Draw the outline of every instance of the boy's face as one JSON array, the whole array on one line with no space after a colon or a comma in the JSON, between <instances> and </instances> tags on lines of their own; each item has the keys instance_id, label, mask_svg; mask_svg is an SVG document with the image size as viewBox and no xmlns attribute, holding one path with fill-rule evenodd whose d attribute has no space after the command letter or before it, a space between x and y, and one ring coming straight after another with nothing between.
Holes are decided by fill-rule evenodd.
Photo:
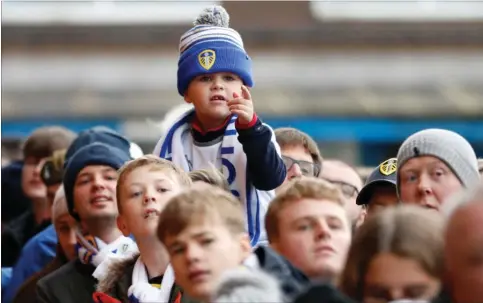
<instances>
[{"instance_id":1,"label":"boy's face","mask_svg":"<svg viewBox=\"0 0 483 303\"><path fill-rule=\"evenodd\" d=\"M371 196L368 202L367 213L368 215L372 215L383 209L387 207L394 206L398 204L398 199L396 191L396 187L392 184L379 184L374 186L373 191Z\"/></svg>"},{"instance_id":2,"label":"boy's face","mask_svg":"<svg viewBox=\"0 0 483 303\"><path fill-rule=\"evenodd\" d=\"M400 189L401 201L405 203L417 204L430 209L439 210L442 203L451 195L461 190L463 186L457 177L445 163L434 157L428 156L409 159L403 166L399 168Z\"/></svg>"},{"instance_id":3,"label":"boy's face","mask_svg":"<svg viewBox=\"0 0 483 303\"><path fill-rule=\"evenodd\" d=\"M185 101L194 105L198 117L202 123L206 121L216 121L214 122L224 121L231 113L227 105L227 101L234 99L233 93L236 93L240 98L242 95L242 88L243 82L236 74L220 72L221 73L206 74L195 77L190 83L184 97Z\"/></svg>"},{"instance_id":4,"label":"boy's face","mask_svg":"<svg viewBox=\"0 0 483 303\"><path fill-rule=\"evenodd\" d=\"M121 190L121 212L118 218L118 225L124 235L128 236L131 232L137 240L155 237L160 214L171 197L177 194L183 188L173 174L165 171L155 170L152 167L144 166L135 169L125 177Z\"/></svg>"},{"instance_id":5,"label":"boy's face","mask_svg":"<svg viewBox=\"0 0 483 303\"><path fill-rule=\"evenodd\" d=\"M312 278L331 278L340 273L344 264L351 240L351 233L350 226L345 209L334 202L321 200L306 199L290 203L281 210L278 216L278 238L273 240L271 244L274 249L284 256L293 264L300 269L308 276Z\"/></svg>"},{"instance_id":6,"label":"boy's face","mask_svg":"<svg viewBox=\"0 0 483 303\"><path fill-rule=\"evenodd\" d=\"M203 220L199 223L193 223L179 234L175 236L167 236L164 242L167 248L175 274L177 283L187 292L189 296L197 300L209 300L220 278L223 273L240 265L251 254L251 249L248 235L244 233L243 234L235 235L223 224L219 218L214 217L213 219L208 219Z\"/></svg>"},{"instance_id":7,"label":"boy's face","mask_svg":"<svg viewBox=\"0 0 483 303\"><path fill-rule=\"evenodd\" d=\"M47 158L39 159L33 157L29 157L25 159L22 171L22 187L24 192L27 197L33 200L41 199L45 199L47 194L47 190L45 185L42 180L40 174L41 169L44 163Z\"/></svg>"},{"instance_id":8,"label":"boy's face","mask_svg":"<svg viewBox=\"0 0 483 303\"><path fill-rule=\"evenodd\" d=\"M68 213L58 217L55 222L55 229L59 240L59 244L60 244L64 253L68 260L74 260L76 257L76 253L75 246L77 242L76 239L76 235L75 231L76 231L78 227L77 223L74 218L72 218Z\"/></svg>"},{"instance_id":9,"label":"boy's face","mask_svg":"<svg viewBox=\"0 0 483 303\"><path fill-rule=\"evenodd\" d=\"M78 174L74 187L74 202L75 210L82 219L85 220L100 218L106 218L117 217L118 213L116 198L116 194L117 174L116 170L108 166L100 165L92 165L84 168Z\"/></svg>"},{"instance_id":10,"label":"boy's face","mask_svg":"<svg viewBox=\"0 0 483 303\"><path fill-rule=\"evenodd\" d=\"M301 145L296 145L294 146L285 146L281 148L282 159L283 159L287 172L286 178L284 184L288 181L294 178L305 176L311 177L315 176L315 165L311 155L305 147ZM298 163L293 162L297 161Z\"/></svg>"}]
</instances>

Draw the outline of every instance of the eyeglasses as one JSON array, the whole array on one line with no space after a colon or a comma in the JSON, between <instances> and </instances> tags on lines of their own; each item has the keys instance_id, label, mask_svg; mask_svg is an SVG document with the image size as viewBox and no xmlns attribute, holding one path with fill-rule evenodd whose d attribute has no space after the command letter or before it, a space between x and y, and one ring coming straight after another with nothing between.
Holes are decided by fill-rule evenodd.
<instances>
[{"instance_id":1,"label":"eyeglasses","mask_svg":"<svg viewBox=\"0 0 483 303\"><path fill-rule=\"evenodd\" d=\"M359 190L354 185L341 181L337 181L324 178L323 179L325 180L339 187L339 188L344 196L349 199L354 197L359 194Z\"/></svg>"},{"instance_id":2,"label":"eyeglasses","mask_svg":"<svg viewBox=\"0 0 483 303\"><path fill-rule=\"evenodd\" d=\"M311 162L299 160L296 160L290 157L285 156L281 156L287 170L290 170L294 164L298 164L304 176L318 176L319 170L319 166L316 164Z\"/></svg>"}]
</instances>

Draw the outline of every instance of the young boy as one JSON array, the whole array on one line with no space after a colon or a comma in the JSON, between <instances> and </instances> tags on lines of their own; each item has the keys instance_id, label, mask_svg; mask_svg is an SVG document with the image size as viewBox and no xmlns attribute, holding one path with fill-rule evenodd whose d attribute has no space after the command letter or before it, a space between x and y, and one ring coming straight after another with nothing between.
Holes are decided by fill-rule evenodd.
<instances>
[{"instance_id":1,"label":"young boy","mask_svg":"<svg viewBox=\"0 0 483 303\"><path fill-rule=\"evenodd\" d=\"M180 39L180 57L178 62L177 85L178 91L187 103L192 103L195 109L184 113L169 129L159 141L153 153L161 157L172 161L187 171L202 169L213 163L217 169L222 170L233 194L244 203L247 226L252 246L267 239L263 228L263 219L270 201L274 196L273 190L282 184L285 179L286 171L272 130L258 118L254 111L252 98L248 88L253 86L251 60L244 48L242 39L238 32L228 27L229 16L221 6L215 6L205 10L194 23L195 27L187 31Z\"/></svg>"},{"instance_id":2,"label":"young boy","mask_svg":"<svg viewBox=\"0 0 483 303\"><path fill-rule=\"evenodd\" d=\"M146 155L125 164L118 172L118 180L116 192L119 215L117 220L119 228L126 237L131 234L135 237L140 254L130 259L112 264L109 268L108 275L100 281L96 291L107 294L123 302L131 302L134 298L143 302L173 302L181 295L178 289L173 288L174 280L172 269L168 268L169 258L163 245L156 237L158 218L169 199L181 190L190 186L191 181L186 172L171 162L152 155Z\"/></svg>"},{"instance_id":3,"label":"young boy","mask_svg":"<svg viewBox=\"0 0 483 303\"><path fill-rule=\"evenodd\" d=\"M221 172L212 167L209 168L192 171L189 174L189 175L194 185L205 184L210 184L218 187L229 192L231 192L227 181Z\"/></svg>"},{"instance_id":4,"label":"young boy","mask_svg":"<svg viewBox=\"0 0 483 303\"><path fill-rule=\"evenodd\" d=\"M357 205L362 205L366 207L367 215L371 215L386 207L392 206L397 204L399 200L398 200L396 188L396 184L397 158L391 158L381 163L377 168L375 168L368 177L364 186L359 193L356 200Z\"/></svg>"},{"instance_id":5,"label":"young boy","mask_svg":"<svg viewBox=\"0 0 483 303\"><path fill-rule=\"evenodd\" d=\"M286 167L287 175L285 182L294 178L305 176L318 177L322 167L322 163L323 159L316 143L310 136L305 133L294 128L284 127L275 130L276 141L280 145L282 157Z\"/></svg>"},{"instance_id":6,"label":"young boy","mask_svg":"<svg viewBox=\"0 0 483 303\"><path fill-rule=\"evenodd\" d=\"M21 286L18 290L12 302L17 303L31 302L36 296L36 285L39 280L63 266L68 262L73 260L77 257L75 251L76 238L75 237L75 231L78 229L78 225L74 218L71 217L68 211L63 187L60 187L54 196L52 208L52 220L56 233L56 254L54 259L40 270L32 274Z\"/></svg>"},{"instance_id":7,"label":"young boy","mask_svg":"<svg viewBox=\"0 0 483 303\"><path fill-rule=\"evenodd\" d=\"M318 280L335 282L344 267L346 257L351 241L351 226L344 208L344 200L339 190L333 185L323 180L314 178L304 178L291 181L277 196L270 205L266 218L266 229L271 247L283 256L313 280Z\"/></svg>"},{"instance_id":8,"label":"young boy","mask_svg":"<svg viewBox=\"0 0 483 303\"><path fill-rule=\"evenodd\" d=\"M207 302L212 302L212 297L222 276L232 269L236 269L242 264L252 268L260 268L277 278L285 295L290 296L296 295L308 282L307 278L280 256L274 253L269 247L263 246L258 247L253 254L249 237L245 229L245 219L242 205L238 199L229 193L219 188L206 184L204 186L194 187L177 195L170 200L160 216L158 230L158 236L167 249L177 282L189 296L196 300Z\"/></svg>"},{"instance_id":9,"label":"young boy","mask_svg":"<svg viewBox=\"0 0 483 303\"><path fill-rule=\"evenodd\" d=\"M21 187L26 197L30 199L31 203L28 210L4 227L2 231L2 253L1 262L3 267L13 266L19 257L22 247L34 236L50 225L50 204L47 200L47 189L40 176L40 171L47 157L51 157L54 151L67 148L76 137L76 134L65 128L57 126L50 126L36 129L27 139L23 147L23 151L24 163L22 169L22 174ZM15 207L17 201L2 201L2 212L5 206L9 210L9 203Z\"/></svg>"}]
</instances>

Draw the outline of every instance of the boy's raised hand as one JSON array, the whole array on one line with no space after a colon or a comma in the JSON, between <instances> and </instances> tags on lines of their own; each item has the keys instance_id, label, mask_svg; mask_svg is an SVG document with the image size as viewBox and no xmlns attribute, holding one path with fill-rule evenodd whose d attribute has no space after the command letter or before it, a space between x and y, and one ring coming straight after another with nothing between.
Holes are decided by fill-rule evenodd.
<instances>
[{"instance_id":1,"label":"boy's raised hand","mask_svg":"<svg viewBox=\"0 0 483 303\"><path fill-rule=\"evenodd\" d=\"M253 104L250 93L247 87L243 85L242 88L242 96L240 97L237 93L233 93L233 99L228 101L229 110L233 114L238 115L238 123L243 124L248 124L252 121L254 114L254 109Z\"/></svg>"}]
</instances>

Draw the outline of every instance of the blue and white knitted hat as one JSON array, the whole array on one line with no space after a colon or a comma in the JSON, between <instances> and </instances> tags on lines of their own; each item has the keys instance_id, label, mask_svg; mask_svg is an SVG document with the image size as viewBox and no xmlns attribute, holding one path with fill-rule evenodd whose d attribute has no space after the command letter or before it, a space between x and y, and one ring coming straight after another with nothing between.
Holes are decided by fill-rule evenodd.
<instances>
[{"instance_id":1,"label":"blue and white knitted hat","mask_svg":"<svg viewBox=\"0 0 483 303\"><path fill-rule=\"evenodd\" d=\"M181 36L179 47L180 55L178 63L177 84L179 94L183 96L187 89L189 84L194 77L204 74L222 72L229 72L238 75L247 87L253 87L254 83L252 77L252 67L251 60L245 50L241 36L237 31L229 27L229 15L223 7L219 6L212 6L204 10L194 22L194 27Z\"/></svg>"}]
</instances>

